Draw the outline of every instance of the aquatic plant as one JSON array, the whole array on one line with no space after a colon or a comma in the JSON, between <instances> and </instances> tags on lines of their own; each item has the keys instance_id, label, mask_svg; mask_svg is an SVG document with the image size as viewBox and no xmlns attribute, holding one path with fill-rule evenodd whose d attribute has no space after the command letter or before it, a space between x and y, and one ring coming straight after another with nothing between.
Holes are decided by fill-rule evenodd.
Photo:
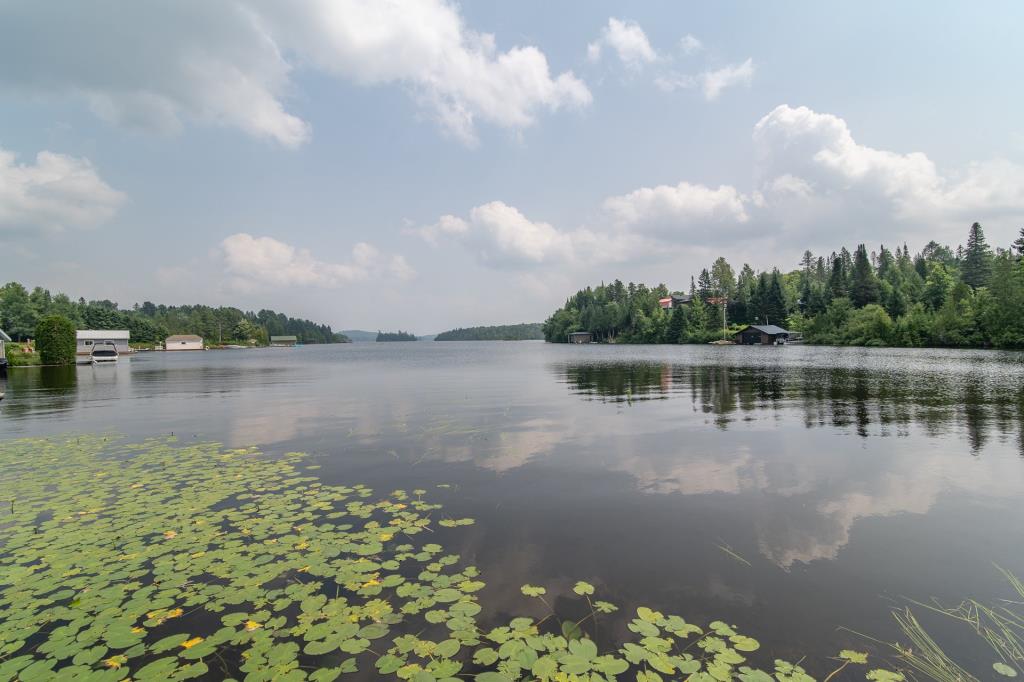
<instances>
[{"instance_id":1,"label":"aquatic plant","mask_svg":"<svg viewBox=\"0 0 1024 682\"><path fill-rule=\"evenodd\" d=\"M973 599L967 599L952 607L943 605L935 599L928 603L916 601L910 603L929 613L951 619L965 625L991 649L994 660L991 666L992 671L1006 678L1015 678L1024 670L1024 584L1011 571L997 567L1019 598L1002 600L998 605L988 605ZM957 663L930 634L914 613L911 606L893 610L894 618L910 644L888 643L900 662L924 676L942 682L973 682L984 676L973 674Z\"/></svg>"},{"instance_id":2,"label":"aquatic plant","mask_svg":"<svg viewBox=\"0 0 1024 682\"><path fill-rule=\"evenodd\" d=\"M216 444L177 445L171 438L127 445L99 436L64 439L23 439L0 444L0 555L0 680L182 680L200 677L243 677L247 680L330 680L359 670L418 682L473 677L480 682L509 682L522 679L612 681L623 674L642 682L666 679L807 682L812 679L800 665L775 660L766 672L751 661L760 644L721 620L702 627L642 606L627 624L632 637L603 652L595 642L598 622L617 613L617 606L597 598L595 586L578 581L572 591L590 613L580 620L564 619L551 608L543 586L523 585L523 596L548 604L549 615L541 619L515 618L498 627L482 628L477 594L484 586L479 571L427 538L436 528L466 526L473 520L442 517L423 489L378 495L364 485L324 486L301 453L269 458L252 449L226 449ZM865 653L842 652L837 670L868 662ZM875 669L868 677L882 682L903 679L899 673Z\"/></svg>"}]
</instances>

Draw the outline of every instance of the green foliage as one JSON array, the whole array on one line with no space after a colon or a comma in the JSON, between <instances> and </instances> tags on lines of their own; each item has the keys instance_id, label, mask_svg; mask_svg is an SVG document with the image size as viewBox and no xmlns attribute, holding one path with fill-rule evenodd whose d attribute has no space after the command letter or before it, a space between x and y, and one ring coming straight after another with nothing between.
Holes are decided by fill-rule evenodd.
<instances>
[{"instance_id":1,"label":"green foliage","mask_svg":"<svg viewBox=\"0 0 1024 682\"><path fill-rule=\"evenodd\" d=\"M56 315L50 315L40 320L36 326L36 345L43 365L67 365L75 363L76 347L76 330L74 324L66 318Z\"/></svg>"},{"instance_id":2,"label":"green foliage","mask_svg":"<svg viewBox=\"0 0 1024 682\"><path fill-rule=\"evenodd\" d=\"M440 333L435 337L435 341L468 341L501 340L505 341L522 340L542 340L544 336L541 323L524 323L522 324L460 328Z\"/></svg>"},{"instance_id":3,"label":"green foliage","mask_svg":"<svg viewBox=\"0 0 1024 682\"><path fill-rule=\"evenodd\" d=\"M1024 348L1024 234L1008 249L991 250L977 222L969 230L966 248L955 251L932 240L913 258L905 245L892 251L881 245L876 253L861 243L852 254L845 248L825 258L806 251L800 261L800 269L785 273L775 270L757 273L746 263L737 275L725 259L720 257L691 284L693 298L684 303L674 296L672 309L664 311L657 301L668 296L667 287L619 282L579 290L541 326L547 341L564 342L571 331L590 331L597 341L625 343L705 343L722 337L722 297L728 300L725 312L729 325L773 323L804 335L806 342L822 344L953 347Z\"/></svg>"},{"instance_id":4,"label":"green foliage","mask_svg":"<svg viewBox=\"0 0 1024 682\"><path fill-rule=\"evenodd\" d=\"M20 284L12 282L0 288L0 328L17 340L33 338L38 320L50 315L58 315L69 319L77 329L129 329L133 344L151 345L163 342L167 336L174 334L199 334L209 343L230 342L245 344L252 340L265 344L270 335L294 335L307 344L340 342L329 326L294 318L268 310L247 312L231 307L214 308L202 305L168 306L146 302L129 310L121 310L116 303L108 300L90 301L81 298L74 302L62 292L52 297L48 290L37 287L30 293Z\"/></svg>"},{"instance_id":5,"label":"green foliage","mask_svg":"<svg viewBox=\"0 0 1024 682\"><path fill-rule=\"evenodd\" d=\"M6 344L5 351L9 367L34 366L42 364L40 354L34 351L24 351L22 345L15 343Z\"/></svg>"},{"instance_id":6,"label":"green foliage","mask_svg":"<svg viewBox=\"0 0 1024 682\"><path fill-rule=\"evenodd\" d=\"M305 472L312 468L299 452L271 460L252 449L224 449L216 444L177 445L172 438L123 445L107 438L87 436L67 439L25 439L0 443L0 490L17 490L0 528L0 679L184 680L197 677L326 681L360 671L421 682L468 678L480 681L603 679L771 680L770 673L757 667L758 641L721 620L701 627L680 617L640 606L624 625L629 634L603 651L596 642L597 627L618 610L611 602L590 600L596 587L581 580L574 585L573 614L582 606L590 614L573 621L552 607L573 597L545 600L546 588L524 584L522 591L551 610L545 618L516 617L488 631L479 627L481 572L427 537L439 506L423 500L425 491L376 493L362 485L327 486ZM814 682L799 665L775 659L769 669L779 681ZM844 665L865 662L845 651Z\"/></svg>"},{"instance_id":7,"label":"green foliage","mask_svg":"<svg viewBox=\"0 0 1024 682\"><path fill-rule=\"evenodd\" d=\"M393 342L416 341L417 337L413 334L400 330L396 332L384 332L378 331L376 338L376 342Z\"/></svg>"}]
</instances>

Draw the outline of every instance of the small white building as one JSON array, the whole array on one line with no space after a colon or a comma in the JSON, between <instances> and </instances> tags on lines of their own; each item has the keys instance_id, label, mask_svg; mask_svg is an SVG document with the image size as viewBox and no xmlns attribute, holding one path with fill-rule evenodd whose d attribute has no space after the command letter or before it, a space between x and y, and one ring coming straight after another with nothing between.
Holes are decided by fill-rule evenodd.
<instances>
[{"instance_id":1,"label":"small white building","mask_svg":"<svg viewBox=\"0 0 1024 682\"><path fill-rule=\"evenodd\" d=\"M181 335L173 335L166 338L164 346L166 351L179 351L204 350L203 338L197 335L192 335L185 334Z\"/></svg>"},{"instance_id":2,"label":"small white building","mask_svg":"<svg viewBox=\"0 0 1024 682\"><path fill-rule=\"evenodd\" d=\"M113 344L119 354L128 353L130 334L129 330L77 330L77 343L76 354L80 356L90 356L94 346L98 344Z\"/></svg>"}]
</instances>

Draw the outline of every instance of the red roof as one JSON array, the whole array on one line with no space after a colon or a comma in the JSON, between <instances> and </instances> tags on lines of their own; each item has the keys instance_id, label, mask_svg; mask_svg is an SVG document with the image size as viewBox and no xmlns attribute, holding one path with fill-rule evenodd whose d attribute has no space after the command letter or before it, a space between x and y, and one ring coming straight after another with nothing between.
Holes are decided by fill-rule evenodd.
<instances>
[{"instance_id":1,"label":"red roof","mask_svg":"<svg viewBox=\"0 0 1024 682\"><path fill-rule=\"evenodd\" d=\"M672 304L672 299L673 298L669 297L659 299L659 303L662 308L671 308Z\"/></svg>"}]
</instances>

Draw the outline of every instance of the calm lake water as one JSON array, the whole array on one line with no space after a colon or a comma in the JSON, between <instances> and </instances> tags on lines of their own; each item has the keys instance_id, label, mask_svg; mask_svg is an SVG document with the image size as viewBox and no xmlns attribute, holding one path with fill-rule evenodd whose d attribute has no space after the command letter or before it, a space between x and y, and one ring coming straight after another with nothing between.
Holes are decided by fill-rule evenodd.
<instances>
[{"instance_id":1,"label":"calm lake water","mask_svg":"<svg viewBox=\"0 0 1024 682\"><path fill-rule=\"evenodd\" d=\"M1024 575L1024 359L1020 353L799 347L570 346L529 342L453 343L416 342L211 352L138 354L112 367L12 370L0 408L0 438L105 431L138 438L172 432L182 438L258 446L271 453L299 450L313 453L327 482L364 483L383 491L428 487L453 516L473 516L478 523L450 535L450 547L480 567L488 587L480 594L486 615L530 614L532 606L517 589L526 581L568 594L577 579L589 580L609 600L627 609L642 603L699 623L722 618L762 641L765 657L831 654L846 646L871 648L843 627L892 640L898 635L888 611L908 599L993 600L1009 594L993 563ZM985 670L992 663L982 649L978 661Z\"/></svg>"}]
</instances>

